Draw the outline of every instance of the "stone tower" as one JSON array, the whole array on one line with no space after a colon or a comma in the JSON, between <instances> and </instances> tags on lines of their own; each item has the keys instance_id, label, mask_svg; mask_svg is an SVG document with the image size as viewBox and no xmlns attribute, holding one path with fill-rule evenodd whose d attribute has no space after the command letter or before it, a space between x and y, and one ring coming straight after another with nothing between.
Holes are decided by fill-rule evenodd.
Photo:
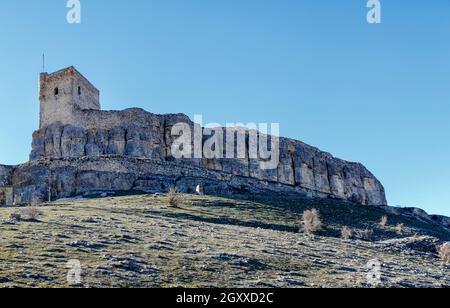
<instances>
[{"instance_id":1,"label":"stone tower","mask_svg":"<svg viewBox=\"0 0 450 308\"><path fill-rule=\"evenodd\" d=\"M46 73L40 73L39 95L40 107L40 128L45 127L55 122L60 122L63 124L77 124L76 113L77 110L100 110L99 91L80 73L72 66L50 74Z\"/></svg>"}]
</instances>

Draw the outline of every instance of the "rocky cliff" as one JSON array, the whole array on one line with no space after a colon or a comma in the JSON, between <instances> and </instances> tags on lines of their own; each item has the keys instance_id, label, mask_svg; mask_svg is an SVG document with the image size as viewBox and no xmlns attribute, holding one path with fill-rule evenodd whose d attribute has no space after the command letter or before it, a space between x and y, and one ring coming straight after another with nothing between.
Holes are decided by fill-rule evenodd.
<instances>
[{"instance_id":1,"label":"rocky cliff","mask_svg":"<svg viewBox=\"0 0 450 308\"><path fill-rule=\"evenodd\" d=\"M11 181L11 176L13 168L14 167L0 165L0 186L5 186L10 185Z\"/></svg>"},{"instance_id":2,"label":"rocky cliff","mask_svg":"<svg viewBox=\"0 0 450 308\"><path fill-rule=\"evenodd\" d=\"M111 190L150 190L167 189L169 185L177 184L183 191L193 191L199 183L210 188L211 193L232 193L238 191L273 190L271 191L297 192L313 197L321 197L341 199L365 205L386 205L384 187L362 164L349 162L335 158L330 154L295 140L279 137L280 151L280 162L277 169L269 170L260 169L261 159L241 158L219 159L175 159L171 152L171 147L176 137L171 135L172 128L176 123L183 122L194 128L194 124L186 115L155 115L140 109L130 109L123 111L108 111L76 110L77 124L64 124L56 122L35 132L33 136L32 151L30 157L30 163L8 170L6 176L15 187L16 201L26 202L48 199L48 183L50 183L52 198L66 197L94 190L98 191ZM246 154L250 151L247 130Z\"/></svg>"}]
</instances>

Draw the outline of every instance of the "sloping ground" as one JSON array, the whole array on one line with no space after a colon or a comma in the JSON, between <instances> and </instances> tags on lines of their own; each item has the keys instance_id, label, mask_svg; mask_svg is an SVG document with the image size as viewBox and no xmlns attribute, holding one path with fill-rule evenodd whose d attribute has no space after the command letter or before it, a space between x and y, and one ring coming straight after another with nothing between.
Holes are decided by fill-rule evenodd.
<instances>
[{"instance_id":1,"label":"sloping ground","mask_svg":"<svg viewBox=\"0 0 450 308\"><path fill-rule=\"evenodd\" d=\"M388 227L383 228L377 225L381 217L388 211L384 208L359 206L330 200L308 200L284 197L265 198L253 196L253 201L184 195L181 203L175 208L168 206L167 195L137 195L96 199L64 200L38 207L43 214L37 222L12 221L9 216L22 210L18 208L0 208L0 287L67 287L67 261L79 259L82 269L82 287L368 287L367 275L378 269L368 268L374 258L380 262L381 285L387 287L450 287L450 267L439 260L435 253L434 245L450 240L450 231L425 219L395 212L389 215ZM319 209L326 227L319 236L311 237L298 233L298 217L305 209ZM356 239L346 241L337 238L343 224L358 229L372 228L375 232L373 243ZM406 224L402 234L398 234L394 227L400 223Z\"/></svg>"}]
</instances>

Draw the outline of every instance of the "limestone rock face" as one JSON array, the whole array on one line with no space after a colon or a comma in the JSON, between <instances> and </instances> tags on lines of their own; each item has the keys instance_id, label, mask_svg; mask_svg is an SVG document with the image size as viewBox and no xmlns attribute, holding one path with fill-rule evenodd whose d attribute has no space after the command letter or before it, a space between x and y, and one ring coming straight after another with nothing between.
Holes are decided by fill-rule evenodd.
<instances>
[{"instance_id":1,"label":"limestone rock face","mask_svg":"<svg viewBox=\"0 0 450 308\"><path fill-rule=\"evenodd\" d=\"M10 185L11 180L11 176L13 168L10 166L8 166L0 165L0 186L5 186Z\"/></svg>"},{"instance_id":2,"label":"limestone rock face","mask_svg":"<svg viewBox=\"0 0 450 308\"><path fill-rule=\"evenodd\" d=\"M280 148L278 168L265 170L261 168L262 158L250 157L249 131L243 131L245 157L227 158L226 143L227 133L225 129L217 129L223 136L215 146L216 150L223 152L223 158L197 158L187 157L175 159L171 151L175 140L180 136L172 136L172 128L179 123L184 123L194 131L195 124L186 116L181 114L169 115L155 115L140 109L130 109L120 112L78 110L79 125L54 123L33 133L32 151L30 157L31 161L54 159L96 159L110 157L132 158L157 162L170 162L176 165L194 167L217 172L224 178L218 177L214 181L224 181L218 189L216 184L214 189L226 191L230 185L230 176L246 178L256 180L255 185L262 186L262 182L293 190L300 190L312 196L321 196L346 200L365 205L386 205L385 191L380 182L361 164L349 162L335 158L330 154L296 140L285 138L278 138ZM89 171L84 173L79 171L83 163L78 164L58 174L60 182L56 179L57 195L68 196L72 195L90 187L114 190L129 190L138 187L167 187L167 177L163 180L156 171L148 172L154 176L143 178L138 177L140 170L128 171L118 179L114 178L118 173L113 167L104 169L101 174ZM189 174L185 174L184 185L194 192L199 183ZM209 136L201 139L201 147L210 142ZM171 174L171 179L184 175ZM206 194L208 191L208 183L204 184ZM206 129L197 126L201 133ZM192 145L194 149L194 136L192 136ZM76 180L69 180L76 174ZM189 185L188 178L192 180Z\"/></svg>"},{"instance_id":3,"label":"limestone rock face","mask_svg":"<svg viewBox=\"0 0 450 308\"><path fill-rule=\"evenodd\" d=\"M204 194L219 195L230 195L248 193L291 193L309 195L309 191L299 187L264 181L248 177L242 177L191 165L153 160L116 156L118 157L82 158L69 158L42 160L37 160L15 167L11 174L10 184L14 186L15 203L24 204L47 201L51 192L51 199L106 192L124 192L133 191L156 192L166 192L170 187L175 186L182 192L195 193L198 186L203 187ZM312 192L311 197L328 197L318 192Z\"/></svg>"}]
</instances>

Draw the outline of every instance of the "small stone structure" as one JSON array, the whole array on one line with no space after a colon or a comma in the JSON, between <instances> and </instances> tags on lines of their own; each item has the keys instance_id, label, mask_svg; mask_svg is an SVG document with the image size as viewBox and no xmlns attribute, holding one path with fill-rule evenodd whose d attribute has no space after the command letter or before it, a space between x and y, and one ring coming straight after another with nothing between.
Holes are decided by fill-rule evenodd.
<instances>
[{"instance_id":1,"label":"small stone structure","mask_svg":"<svg viewBox=\"0 0 450 308\"><path fill-rule=\"evenodd\" d=\"M206 194L262 193L267 192L297 193L311 197L342 199L365 205L383 205L387 203L383 186L363 165L335 158L330 154L296 140L279 137L280 151L280 161L278 167L272 170L264 170L260 168L261 159L244 158L210 159L176 159L171 152L172 145L177 137L171 134L174 125L181 122L186 124L193 129L195 125L186 115L180 114L157 115L135 108L119 111L100 111L100 92L73 67L50 74L44 73L40 74L40 127L33 135L32 149L29 163L14 167L0 166L0 185L14 185L15 203L41 202L46 200L95 192L118 191L164 191L174 185L182 191L195 193L199 184ZM245 131L247 141L250 133ZM248 141L245 150L249 152Z\"/></svg>"}]
</instances>

